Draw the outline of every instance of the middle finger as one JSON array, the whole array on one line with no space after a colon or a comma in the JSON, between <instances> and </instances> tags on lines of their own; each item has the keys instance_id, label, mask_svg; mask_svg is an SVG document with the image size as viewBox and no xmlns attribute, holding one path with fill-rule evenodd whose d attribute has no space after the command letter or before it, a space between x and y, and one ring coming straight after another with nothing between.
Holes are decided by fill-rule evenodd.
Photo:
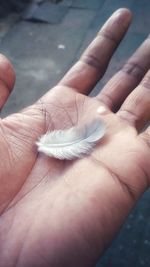
<instances>
[{"instance_id":1,"label":"middle finger","mask_svg":"<svg viewBox=\"0 0 150 267\"><path fill-rule=\"evenodd\" d=\"M73 88L77 91L84 94L88 94L103 75L115 50L126 32L131 21L131 13L128 9L122 8L114 13L107 21L99 32L97 36L85 51L78 62L72 67L60 82L59 85L64 85Z\"/></svg>"}]
</instances>

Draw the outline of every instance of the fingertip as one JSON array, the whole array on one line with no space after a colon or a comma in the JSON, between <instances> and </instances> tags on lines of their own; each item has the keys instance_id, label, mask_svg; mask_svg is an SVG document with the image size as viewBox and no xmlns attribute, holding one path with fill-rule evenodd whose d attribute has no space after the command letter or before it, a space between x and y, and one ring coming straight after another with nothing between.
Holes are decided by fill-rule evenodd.
<instances>
[{"instance_id":1,"label":"fingertip","mask_svg":"<svg viewBox=\"0 0 150 267\"><path fill-rule=\"evenodd\" d=\"M132 18L132 14L130 10L126 8L120 8L117 10L110 16L101 29L100 32L108 32L106 33L113 31L113 35L117 37L115 38L117 41L121 41L121 40L124 36L130 25Z\"/></svg>"},{"instance_id":2,"label":"fingertip","mask_svg":"<svg viewBox=\"0 0 150 267\"><path fill-rule=\"evenodd\" d=\"M132 13L129 9L125 8L121 8L117 9L112 15L111 18L117 20L118 18L118 22L122 24L126 27L131 23L132 19Z\"/></svg>"},{"instance_id":3,"label":"fingertip","mask_svg":"<svg viewBox=\"0 0 150 267\"><path fill-rule=\"evenodd\" d=\"M131 10L127 9L129 8L122 7L118 9L111 15L114 16L121 15L122 14L123 16L123 13L126 18L130 18L131 19L132 18L132 14Z\"/></svg>"}]
</instances>

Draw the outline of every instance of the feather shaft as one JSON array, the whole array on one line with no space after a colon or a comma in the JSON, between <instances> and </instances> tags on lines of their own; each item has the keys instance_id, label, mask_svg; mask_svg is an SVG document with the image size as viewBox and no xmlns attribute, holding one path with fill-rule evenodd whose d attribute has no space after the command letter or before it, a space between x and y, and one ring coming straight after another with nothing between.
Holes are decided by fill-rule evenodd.
<instances>
[{"instance_id":1,"label":"feather shaft","mask_svg":"<svg viewBox=\"0 0 150 267\"><path fill-rule=\"evenodd\" d=\"M103 122L97 119L90 123L82 127L73 127L69 129L65 130L55 130L51 132L47 132L44 136L43 134L37 143L36 143L38 147L38 152L42 152L51 157L54 157L60 159L66 159L71 160L76 158L80 158L87 154L89 154L92 150L95 144L104 136L105 132L105 127Z\"/></svg>"}]
</instances>

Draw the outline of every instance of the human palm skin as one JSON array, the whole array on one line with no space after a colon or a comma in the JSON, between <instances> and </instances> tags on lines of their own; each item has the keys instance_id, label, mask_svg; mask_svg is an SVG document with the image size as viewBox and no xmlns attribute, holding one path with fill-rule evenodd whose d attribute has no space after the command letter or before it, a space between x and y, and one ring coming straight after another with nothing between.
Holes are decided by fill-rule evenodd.
<instances>
[{"instance_id":1,"label":"human palm skin","mask_svg":"<svg viewBox=\"0 0 150 267\"><path fill-rule=\"evenodd\" d=\"M149 39L146 40L125 65L106 85L98 96L93 98L87 96L104 72L112 54L127 29L131 19L131 13L125 9L121 9L114 14L103 27L96 38L73 68L66 74L59 84L34 104L18 113L1 120L0 135L0 217L0 267L6 267L18 266L29 267L39 266L68 267L93 266L98 258L107 247L142 193L149 187L150 177L150 130L148 126L143 130L150 118L150 75L148 71L150 64L150 50ZM36 142L40 136L49 130L69 128L77 124L82 125L96 117L103 120L106 126L106 133L102 141L97 144L91 154L81 159L69 161L61 161L37 152ZM14 82L14 73L9 61L2 57L0 64L0 70L2 83L1 88L1 108L4 103ZM100 113L96 112L99 107Z\"/></svg>"}]
</instances>

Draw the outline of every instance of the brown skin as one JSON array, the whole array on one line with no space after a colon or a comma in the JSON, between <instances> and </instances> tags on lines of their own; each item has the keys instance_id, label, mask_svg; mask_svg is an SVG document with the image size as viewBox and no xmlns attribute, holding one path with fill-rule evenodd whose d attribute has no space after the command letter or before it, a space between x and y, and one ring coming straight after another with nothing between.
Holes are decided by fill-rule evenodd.
<instances>
[{"instance_id":1,"label":"brown skin","mask_svg":"<svg viewBox=\"0 0 150 267\"><path fill-rule=\"evenodd\" d=\"M56 87L51 90L36 103L20 112L1 120L0 135L0 240L0 267L7 267L51 267L75 267L94 266L97 260L110 243L131 210L144 191L149 187L150 179L150 128L139 133L150 119L150 73L147 72L150 67L150 39L147 39L126 64L106 85L99 95L93 98L86 96L104 73L112 54L125 33L131 20L131 13L125 9L121 9L111 17L101 30L96 38L73 68L65 76ZM35 143L39 136L48 130L70 127L76 123L83 124L91 119L95 118L96 115L106 122L107 134L90 155L82 159L73 161L59 161L38 153ZM13 86L15 77L13 69L7 59L1 56L0 64L1 92L1 108L5 102ZM107 109L101 114L96 113L97 108L102 105Z\"/></svg>"}]
</instances>

